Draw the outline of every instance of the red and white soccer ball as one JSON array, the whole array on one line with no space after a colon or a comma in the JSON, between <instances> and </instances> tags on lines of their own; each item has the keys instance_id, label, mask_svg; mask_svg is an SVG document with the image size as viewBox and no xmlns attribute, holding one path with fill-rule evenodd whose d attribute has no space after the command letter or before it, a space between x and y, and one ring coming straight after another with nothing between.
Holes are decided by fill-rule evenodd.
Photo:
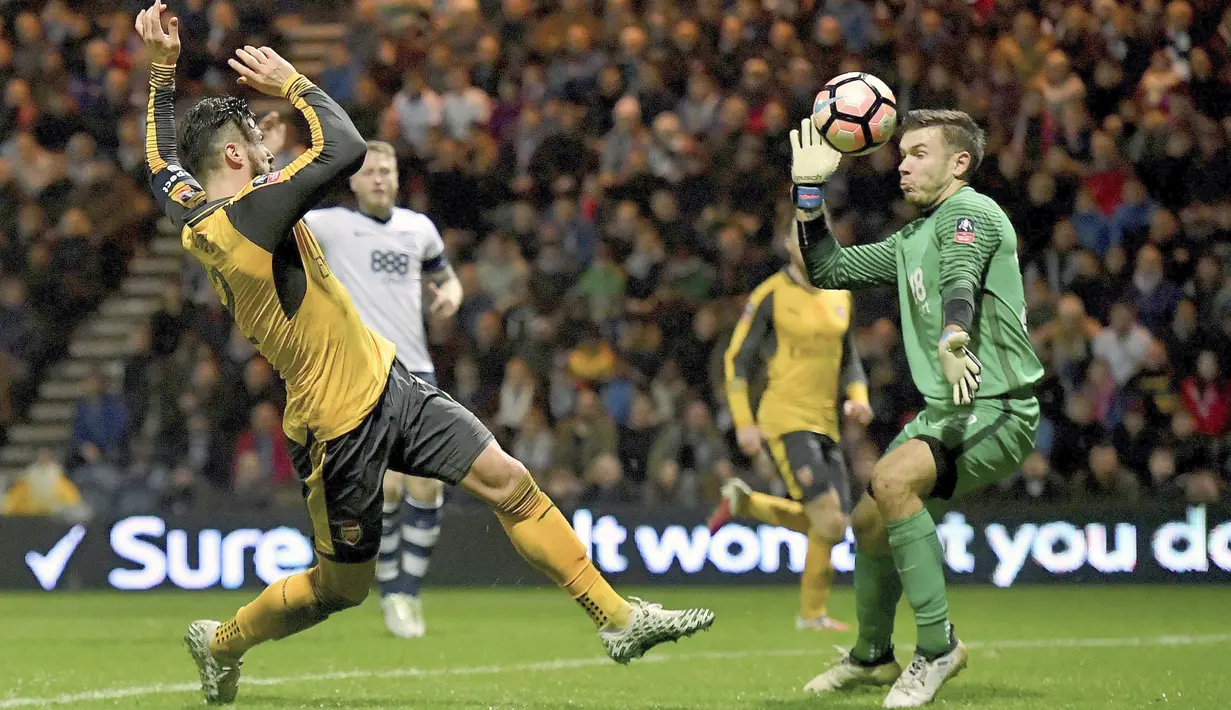
<instances>
[{"instance_id":1,"label":"red and white soccer ball","mask_svg":"<svg viewBox=\"0 0 1231 710\"><path fill-rule=\"evenodd\" d=\"M862 155L872 152L891 139L897 126L896 100L892 91L882 80L868 73L850 72L835 77L824 86L815 99L812 120L817 129L829 144L841 153L849 155Z\"/></svg>"}]
</instances>

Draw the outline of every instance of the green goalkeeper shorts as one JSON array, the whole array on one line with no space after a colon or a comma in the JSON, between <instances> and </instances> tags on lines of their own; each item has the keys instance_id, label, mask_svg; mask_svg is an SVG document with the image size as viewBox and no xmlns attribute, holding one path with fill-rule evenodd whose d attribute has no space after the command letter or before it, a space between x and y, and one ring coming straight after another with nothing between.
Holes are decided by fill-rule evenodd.
<instances>
[{"instance_id":1,"label":"green goalkeeper shorts","mask_svg":"<svg viewBox=\"0 0 1231 710\"><path fill-rule=\"evenodd\" d=\"M930 497L935 499L948 500L959 498L975 490L998 482L1016 472L1034 449L1040 421L1040 408L1037 398L1031 397L1018 399L978 398L973 405L930 404L906 425L890 446L890 451L909 439L920 439L929 444L936 460L937 480Z\"/></svg>"}]
</instances>

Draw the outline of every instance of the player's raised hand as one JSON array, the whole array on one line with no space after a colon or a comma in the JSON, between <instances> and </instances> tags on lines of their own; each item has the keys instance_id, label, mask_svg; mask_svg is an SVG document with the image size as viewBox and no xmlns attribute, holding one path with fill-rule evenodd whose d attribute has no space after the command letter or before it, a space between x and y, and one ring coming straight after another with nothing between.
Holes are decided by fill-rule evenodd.
<instances>
[{"instance_id":1,"label":"player's raised hand","mask_svg":"<svg viewBox=\"0 0 1231 710\"><path fill-rule=\"evenodd\" d=\"M821 135L810 117L801 121L800 128L792 130L790 134L792 153L792 180L797 185L819 185L825 182L831 174L837 170L842 155L828 143Z\"/></svg>"},{"instance_id":2,"label":"player's raised hand","mask_svg":"<svg viewBox=\"0 0 1231 710\"><path fill-rule=\"evenodd\" d=\"M859 401L849 400L843 404L843 412L845 417L857 423L862 426L866 426L871 423L873 416L873 411L869 405Z\"/></svg>"},{"instance_id":3,"label":"player's raised hand","mask_svg":"<svg viewBox=\"0 0 1231 710\"><path fill-rule=\"evenodd\" d=\"M155 0L150 7L138 13L134 27L145 45L153 63L164 65L175 65L181 50L181 43L178 30L178 18L170 18L167 29L163 28L161 13L166 7L161 0Z\"/></svg>"},{"instance_id":4,"label":"player's raised hand","mask_svg":"<svg viewBox=\"0 0 1231 710\"><path fill-rule=\"evenodd\" d=\"M270 48L246 46L236 50L236 58L228 59L228 65L239 74L238 83L250 86L262 93L273 96L281 96L281 90L285 83L297 73L294 67Z\"/></svg>"}]
</instances>

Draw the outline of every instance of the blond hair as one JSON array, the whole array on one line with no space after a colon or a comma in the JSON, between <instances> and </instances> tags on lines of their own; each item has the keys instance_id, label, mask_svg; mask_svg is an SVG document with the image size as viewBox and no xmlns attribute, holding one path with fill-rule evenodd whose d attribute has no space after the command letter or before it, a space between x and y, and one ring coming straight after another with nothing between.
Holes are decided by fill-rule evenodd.
<instances>
[{"instance_id":1,"label":"blond hair","mask_svg":"<svg viewBox=\"0 0 1231 710\"><path fill-rule=\"evenodd\" d=\"M377 140L369 140L367 143L368 152L372 152L387 156L396 160L396 151L392 144L385 141Z\"/></svg>"}]
</instances>

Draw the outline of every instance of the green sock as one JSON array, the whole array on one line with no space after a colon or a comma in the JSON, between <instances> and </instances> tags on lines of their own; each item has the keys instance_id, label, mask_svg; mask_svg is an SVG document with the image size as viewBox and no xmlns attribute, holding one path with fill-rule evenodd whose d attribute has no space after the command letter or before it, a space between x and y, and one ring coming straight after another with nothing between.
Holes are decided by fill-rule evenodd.
<instances>
[{"instance_id":1,"label":"green sock","mask_svg":"<svg viewBox=\"0 0 1231 710\"><path fill-rule=\"evenodd\" d=\"M869 554L856 549L853 580L856 599L856 612L858 623L858 638L850 655L855 661L870 662L878 659L891 650L896 609L903 590L892 556L881 556Z\"/></svg>"},{"instance_id":2,"label":"green sock","mask_svg":"<svg viewBox=\"0 0 1231 710\"><path fill-rule=\"evenodd\" d=\"M928 511L924 509L904 520L887 522L888 536L899 575L908 600L915 613L917 628L917 649L927 656L944 653L950 647L948 612L942 550L934 522Z\"/></svg>"}]
</instances>

